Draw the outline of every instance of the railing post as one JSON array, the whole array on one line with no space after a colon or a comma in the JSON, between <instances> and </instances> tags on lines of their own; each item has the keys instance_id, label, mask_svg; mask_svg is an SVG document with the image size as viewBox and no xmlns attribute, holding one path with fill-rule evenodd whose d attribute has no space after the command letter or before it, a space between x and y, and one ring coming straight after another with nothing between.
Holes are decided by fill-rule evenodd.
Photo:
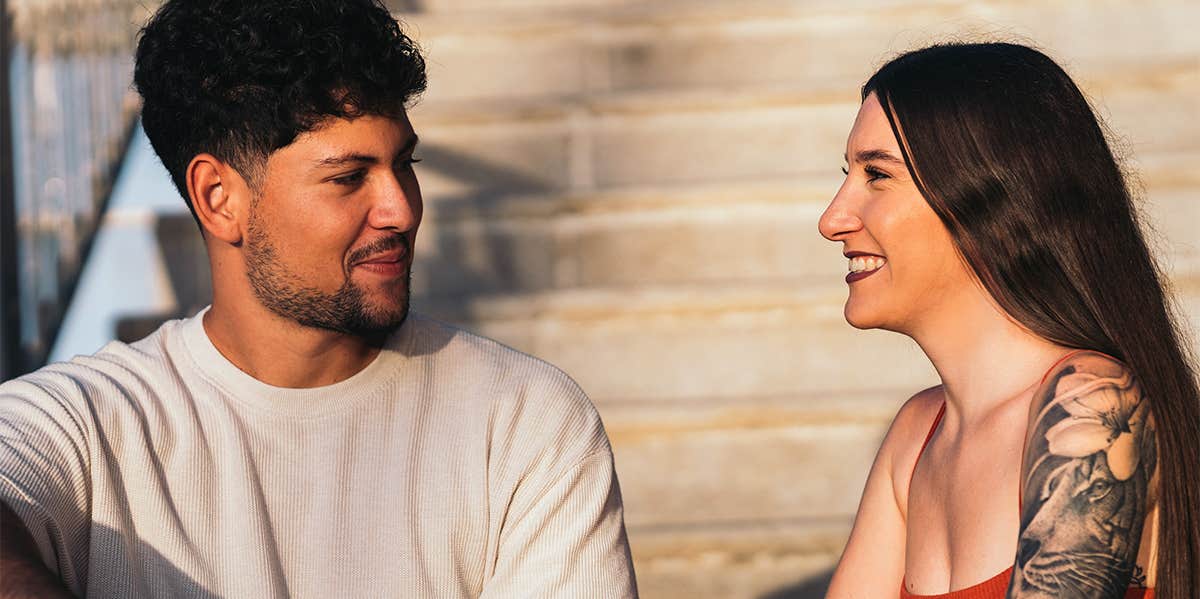
<instances>
[{"instance_id":1,"label":"railing post","mask_svg":"<svg viewBox=\"0 0 1200 599\"><path fill-rule=\"evenodd\" d=\"M19 266L16 241L18 228L16 217L13 148L13 123L12 119L10 67L13 54L13 15L9 14L8 0L0 0L0 382L24 373L26 366L21 349L21 334L20 303L18 293Z\"/></svg>"}]
</instances>

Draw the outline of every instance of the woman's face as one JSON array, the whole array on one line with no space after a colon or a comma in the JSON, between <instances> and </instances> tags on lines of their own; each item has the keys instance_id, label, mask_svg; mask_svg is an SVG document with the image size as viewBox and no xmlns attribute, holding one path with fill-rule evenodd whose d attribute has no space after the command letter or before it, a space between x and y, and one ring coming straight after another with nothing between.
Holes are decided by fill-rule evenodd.
<instances>
[{"instance_id":1,"label":"woman's face","mask_svg":"<svg viewBox=\"0 0 1200 599\"><path fill-rule=\"evenodd\" d=\"M862 104L848 139L845 158L847 177L819 221L819 231L829 240L842 243L850 272L846 279L850 293L844 311L847 322L858 328L881 328L912 335L925 323L954 309L955 299L974 284L974 279L958 252L946 228L919 192L904 163L898 142L875 94L870 94Z\"/></svg>"}]
</instances>

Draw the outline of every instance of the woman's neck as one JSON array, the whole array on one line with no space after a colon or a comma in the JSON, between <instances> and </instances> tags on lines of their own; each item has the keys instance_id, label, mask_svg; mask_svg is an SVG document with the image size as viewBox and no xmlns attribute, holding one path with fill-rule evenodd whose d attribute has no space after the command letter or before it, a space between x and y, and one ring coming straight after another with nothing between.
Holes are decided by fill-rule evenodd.
<instances>
[{"instance_id":1,"label":"woman's neck","mask_svg":"<svg viewBox=\"0 0 1200 599\"><path fill-rule=\"evenodd\" d=\"M1007 316L981 288L976 296L965 302L957 302L953 310L942 310L926 319L915 330L908 332L929 358L941 378L949 412L961 420L965 426L982 421L996 408L1014 399L1028 399L1048 368L1070 350L1035 335Z\"/></svg>"}]
</instances>

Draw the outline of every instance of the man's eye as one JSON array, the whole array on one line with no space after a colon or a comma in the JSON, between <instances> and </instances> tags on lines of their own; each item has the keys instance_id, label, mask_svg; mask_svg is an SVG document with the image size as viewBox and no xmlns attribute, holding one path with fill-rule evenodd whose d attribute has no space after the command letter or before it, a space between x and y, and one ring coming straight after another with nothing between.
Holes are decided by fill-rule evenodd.
<instances>
[{"instance_id":1,"label":"man's eye","mask_svg":"<svg viewBox=\"0 0 1200 599\"><path fill-rule=\"evenodd\" d=\"M409 158L400 161L398 165L401 170L411 170L415 164L421 162L422 160L418 158Z\"/></svg>"},{"instance_id":2,"label":"man's eye","mask_svg":"<svg viewBox=\"0 0 1200 599\"><path fill-rule=\"evenodd\" d=\"M349 174L332 179L330 180L339 185L348 186L355 185L361 182L365 178L366 170L358 170Z\"/></svg>"}]
</instances>

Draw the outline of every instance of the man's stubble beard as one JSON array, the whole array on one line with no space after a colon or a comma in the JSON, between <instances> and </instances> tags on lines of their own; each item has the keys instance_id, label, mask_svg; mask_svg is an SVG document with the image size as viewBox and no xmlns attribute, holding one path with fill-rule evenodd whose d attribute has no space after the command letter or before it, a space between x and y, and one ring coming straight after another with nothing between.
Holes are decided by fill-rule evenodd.
<instances>
[{"instance_id":1,"label":"man's stubble beard","mask_svg":"<svg viewBox=\"0 0 1200 599\"><path fill-rule=\"evenodd\" d=\"M252 213L245 242L247 275L254 294L260 303L275 314L307 327L324 329L366 338L386 337L400 327L408 316L411 279L411 248L409 248L409 267L405 272L398 311L373 309L368 304L363 291L348 278L336 292L328 293L304 285L294 273L288 271L279 261L276 249L265 229Z\"/></svg>"}]
</instances>

